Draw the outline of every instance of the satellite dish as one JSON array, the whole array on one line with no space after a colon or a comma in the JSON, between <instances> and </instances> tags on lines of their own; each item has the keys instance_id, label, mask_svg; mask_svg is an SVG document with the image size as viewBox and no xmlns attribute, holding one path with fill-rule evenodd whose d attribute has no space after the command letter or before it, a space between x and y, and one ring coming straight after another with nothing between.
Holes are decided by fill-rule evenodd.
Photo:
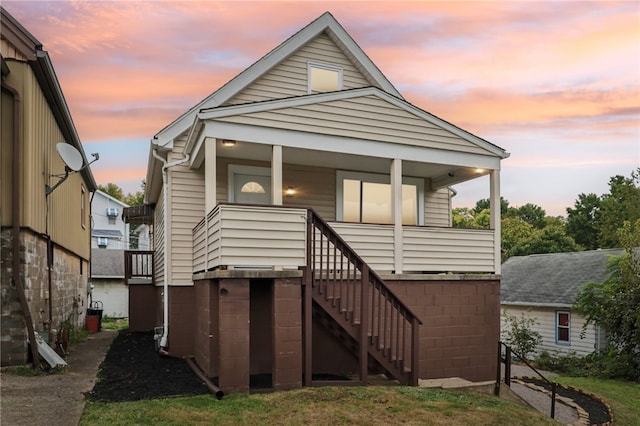
<instances>
[{"instance_id":1,"label":"satellite dish","mask_svg":"<svg viewBox=\"0 0 640 426\"><path fill-rule=\"evenodd\" d=\"M78 150L70 144L66 143L59 143L56 145L56 149L60 157L69 169L73 171L79 171L82 167L84 162L82 156Z\"/></svg>"}]
</instances>

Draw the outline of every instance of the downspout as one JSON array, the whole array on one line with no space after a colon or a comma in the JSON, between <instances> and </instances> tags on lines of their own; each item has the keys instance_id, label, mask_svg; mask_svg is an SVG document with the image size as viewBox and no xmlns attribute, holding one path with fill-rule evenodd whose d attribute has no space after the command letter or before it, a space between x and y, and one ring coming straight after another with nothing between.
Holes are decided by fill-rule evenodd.
<instances>
[{"instance_id":1,"label":"downspout","mask_svg":"<svg viewBox=\"0 0 640 426\"><path fill-rule=\"evenodd\" d=\"M40 362L33 323L20 274L20 251L19 247L20 233L20 193L19 189L20 179L20 156L19 154L21 117L20 112L21 99L18 91L3 81L2 82L2 88L11 93L14 100L13 123L12 148L13 175L12 208L12 263L14 284L15 284L27 329L30 345L33 366L38 367Z\"/></svg>"},{"instance_id":2,"label":"downspout","mask_svg":"<svg viewBox=\"0 0 640 426\"><path fill-rule=\"evenodd\" d=\"M184 154L183 158L170 163L164 158L157 153L157 146L153 148L152 153L155 158L162 162L163 199L164 217L163 225L164 229L164 239L165 245L163 255L164 268L163 281L163 334L160 340L160 351L166 352L168 337L168 249L169 240L168 236L170 212L168 201L168 169L175 166L180 165L190 160L190 154Z\"/></svg>"}]
</instances>

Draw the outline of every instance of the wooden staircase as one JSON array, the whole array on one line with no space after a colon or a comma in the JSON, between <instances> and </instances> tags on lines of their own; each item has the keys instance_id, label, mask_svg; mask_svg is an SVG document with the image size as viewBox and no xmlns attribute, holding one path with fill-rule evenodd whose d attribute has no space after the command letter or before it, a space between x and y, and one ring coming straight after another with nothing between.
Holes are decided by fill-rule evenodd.
<instances>
[{"instance_id":1,"label":"wooden staircase","mask_svg":"<svg viewBox=\"0 0 640 426\"><path fill-rule=\"evenodd\" d=\"M346 347L351 346L360 361L360 379L364 383L372 360L376 367L381 367L387 376L407 385L418 385L419 331L420 320L393 292L384 282L314 210L310 209L308 213L307 246L307 267L305 272L306 288L311 289L309 297L314 303L307 302L307 310L314 310L316 318L323 316L318 310L326 314L344 333L333 331L334 335L341 335Z\"/></svg>"}]
</instances>

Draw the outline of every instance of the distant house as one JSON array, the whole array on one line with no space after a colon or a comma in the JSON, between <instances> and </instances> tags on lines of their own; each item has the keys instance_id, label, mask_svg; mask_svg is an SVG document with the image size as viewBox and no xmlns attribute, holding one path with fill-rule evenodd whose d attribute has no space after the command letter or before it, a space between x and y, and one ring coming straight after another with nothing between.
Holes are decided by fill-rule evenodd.
<instances>
[{"instance_id":1,"label":"distant house","mask_svg":"<svg viewBox=\"0 0 640 426\"><path fill-rule=\"evenodd\" d=\"M572 309L580 287L589 282L603 282L607 277L606 267L609 257L620 255L623 250L615 249L563 253L541 254L511 257L502 265L501 304L503 311L510 315L524 315L529 318L535 318L539 324L535 328L542 336L542 341L536 352L547 351L552 354L571 354L584 355L604 349L607 343L605 334L598 326L590 325L582 339L581 334L585 319Z\"/></svg>"},{"instance_id":2,"label":"distant house","mask_svg":"<svg viewBox=\"0 0 640 426\"><path fill-rule=\"evenodd\" d=\"M116 249L123 250L129 248L129 225L122 220L123 209L129 206L121 201L104 192L97 190L94 195L91 203L92 217L91 245L93 249Z\"/></svg>"},{"instance_id":3,"label":"distant house","mask_svg":"<svg viewBox=\"0 0 640 426\"><path fill-rule=\"evenodd\" d=\"M93 249L94 253L91 260L91 282L92 286L91 295L92 302L102 302L97 306L103 308L103 315L115 318L121 318L128 317L129 307L128 288L125 283L124 274L124 255L125 251L121 249Z\"/></svg>"},{"instance_id":4,"label":"distant house","mask_svg":"<svg viewBox=\"0 0 640 426\"><path fill-rule=\"evenodd\" d=\"M28 340L33 341L34 333L58 327L66 320L76 327L83 327L87 305L89 266L91 252L90 193L96 191L96 185L49 55L38 40L4 9L0 8L1 15L0 30L1 75L2 79L0 174L1 267L0 274L2 306L1 311L1 365L24 364L28 359ZM80 171L67 170L59 152L74 153L74 167Z\"/></svg>"},{"instance_id":5,"label":"distant house","mask_svg":"<svg viewBox=\"0 0 640 426\"><path fill-rule=\"evenodd\" d=\"M459 376L474 381L495 380L499 330L500 244L500 162L509 155L502 149L407 102L332 15L326 12L163 129L152 140L145 190L146 207L124 212L127 219L154 223L152 283L130 286L130 322L158 328L157 340L161 349L177 356L192 354L206 376L216 378L223 391L249 391L251 375L267 376L274 390L315 385L317 375L356 374L355 383L366 383L368 372L384 373L404 384L417 384L419 379ZM451 193L449 186L487 176L492 208L491 229L471 230L451 227ZM148 264L139 258L133 253L126 264ZM131 267L130 277L142 276Z\"/></svg>"},{"instance_id":6,"label":"distant house","mask_svg":"<svg viewBox=\"0 0 640 426\"><path fill-rule=\"evenodd\" d=\"M149 250L149 226L143 224L135 226L130 233L130 225L122 219L124 210L129 205L99 190L94 193L92 201L92 237L91 282L92 286L91 301L101 303L104 315L114 317L128 317L128 288L125 281L124 270L124 258L126 250Z\"/></svg>"}]
</instances>

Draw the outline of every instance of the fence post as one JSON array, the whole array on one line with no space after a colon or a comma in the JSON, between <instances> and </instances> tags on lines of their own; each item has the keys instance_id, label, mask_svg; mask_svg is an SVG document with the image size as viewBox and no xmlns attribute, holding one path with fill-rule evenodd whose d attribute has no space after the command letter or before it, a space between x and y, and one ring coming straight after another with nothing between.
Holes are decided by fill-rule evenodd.
<instances>
[{"instance_id":1,"label":"fence post","mask_svg":"<svg viewBox=\"0 0 640 426\"><path fill-rule=\"evenodd\" d=\"M494 394L495 396L499 396L500 392L501 374L501 364L502 366L501 351L502 344L499 340L498 342L497 361L496 381L494 387Z\"/></svg>"},{"instance_id":2,"label":"fence post","mask_svg":"<svg viewBox=\"0 0 640 426\"><path fill-rule=\"evenodd\" d=\"M550 413L551 418L555 419L555 409L556 391L556 387L557 383L556 382L552 382L552 387L551 406L551 415Z\"/></svg>"},{"instance_id":3,"label":"fence post","mask_svg":"<svg viewBox=\"0 0 640 426\"><path fill-rule=\"evenodd\" d=\"M510 387L511 367L511 348L508 346L506 346L505 355L505 384Z\"/></svg>"}]
</instances>

